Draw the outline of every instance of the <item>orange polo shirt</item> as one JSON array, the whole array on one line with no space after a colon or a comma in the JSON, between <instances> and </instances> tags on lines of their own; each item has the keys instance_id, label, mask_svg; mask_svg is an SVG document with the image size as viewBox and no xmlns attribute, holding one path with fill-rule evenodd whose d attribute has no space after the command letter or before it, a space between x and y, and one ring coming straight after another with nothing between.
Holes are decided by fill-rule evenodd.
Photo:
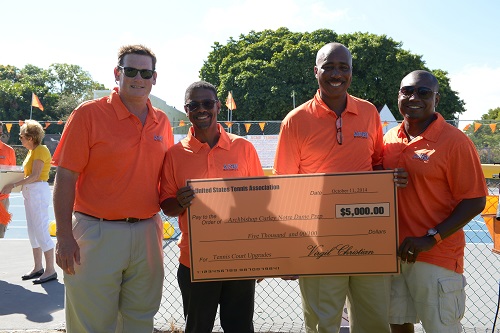
<instances>
[{"instance_id":1,"label":"orange polo shirt","mask_svg":"<svg viewBox=\"0 0 500 333\"><path fill-rule=\"evenodd\" d=\"M274 164L274 174L291 174L330 173L336 172L373 171L373 166L382 164L383 134L379 114L374 105L364 100L348 95L346 109L341 115L343 140L341 145L337 143L336 135L337 131L336 126L337 115L322 100L318 91L314 98L291 111L282 122Z\"/></svg>"},{"instance_id":2,"label":"orange polo shirt","mask_svg":"<svg viewBox=\"0 0 500 333\"><path fill-rule=\"evenodd\" d=\"M218 143L211 149L207 143L202 143L195 138L192 126L186 138L185 138L168 150L165 159L161 183L161 201L171 197L176 197L177 190L186 186L187 179L228 178L259 176L265 175L255 148L248 140L233 134L225 132L222 126L217 125L221 134ZM187 220L187 209L179 217L179 226L182 234L178 244L180 251L180 263L190 268L189 249L189 240Z\"/></svg>"},{"instance_id":3,"label":"orange polo shirt","mask_svg":"<svg viewBox=\"0 0 500 333\"><path fill-rule=\"evenodd\" d=\"M461 200L486 196L488 192L477 151L473 143L463 132L447 123L440 114L436 113L437 119L419 136L409 143L403 129L403 124L391 129L384 137L385 148L384 153L384 169L404 168L408 173L409 181L407 187L398 189L399 240L400 244L406 237L417 236L424 236L429 228L433 228L447 218ZM429 251L419 253L417 260L449 269L458 273L463 273L465 237L462 229L440 242Z\"/></svg>"},{"instance_id":4,"label":"orange polo shirt","mask_svg":"<svg viewBox=\"0 0 500 333\"><path fill-rule=\"evenodd\" d=\"M75 109L68 120L53 158L53 164L80 173L76 186L74 210L105 219L121 219L127 217L148 218L160 211L159 202L159 179L166 151L173 145L173 136L169 120L164 112L153 107L148 99L148 113L144 126L136 116L129 112L121 100L116 87L109 96L84 103Z\"/></svg>"},{"instance_id":5,"label":"orange polo shirt","mask_svg":"<svg viewBox=\"0 0 500 333\"><path fill-rule=\"evenodd\" d=\"M8 165L15 166L16 164L16 158L14 149L8 145L0 141L0 165ZM0 194L0 200L3 200L9 197L9 194Z\"/></svg>"}]
</instances>

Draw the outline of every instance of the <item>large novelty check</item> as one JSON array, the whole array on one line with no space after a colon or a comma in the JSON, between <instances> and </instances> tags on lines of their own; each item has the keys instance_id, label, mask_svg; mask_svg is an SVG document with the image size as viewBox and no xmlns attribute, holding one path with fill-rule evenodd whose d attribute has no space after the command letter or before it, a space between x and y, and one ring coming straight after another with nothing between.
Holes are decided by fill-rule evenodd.
<instances>
[{"instance_id":1,"label":"large novelty check","mask_svg":"<svg viewBox=\"0 0 500 333\"><path fill-rule=\"evenodd\" d=\"M197 195L188 211L189 219L189 237L191 253L191 280L198 281L288 276L293 275L332 275L391 274L400 273L396 252L398 243L396 193L392 171L355 173L298 175L251 178L192 180L188 182Z\"/></svg>"}]
</instances>

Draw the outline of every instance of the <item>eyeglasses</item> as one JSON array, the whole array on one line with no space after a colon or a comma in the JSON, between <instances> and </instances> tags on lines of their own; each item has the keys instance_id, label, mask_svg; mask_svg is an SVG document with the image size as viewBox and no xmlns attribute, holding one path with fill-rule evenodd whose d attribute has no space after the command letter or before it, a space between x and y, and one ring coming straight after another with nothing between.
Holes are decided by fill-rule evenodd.
<instances>
[{"instance_id":1,"label":"eyeglasses","mask_svg":"<svg viewBox=\"0 0 500 333\"><path fill-rule=\"evenodd\" d=\"M438 92L434 92L432 89L425 87L420 87L416 88L413 86L405 86L400 88L399 92L407 98L410 98L415 92L416 91L419 98L426 99L431 97L435 94L439 94Z\"/></svg>"},{"instance_id":2,"label":"eyeglasses","mask_svg":"<svg viewBox=\"0 0 500 333\"><path fill-rule=\"evenodd\" d=\"M189 102L191 103L185 104L185 108L191 112L193 112L197 110L201 106L206 110L210 110L214 107L218 100L204 100L200 102L194 101Z\"/></svg>"},{"instance_id":3,"label":"eyeglasses","mask_svg":"<svg viewBox=\"0 0 500 333\"><path fill-rule=\"evenodd\" d=\"M342 145L343 140L342 129L342 121L341 117L338 117L336 121L336 131L337 129L336 138L339 145Z\"/></svg>"},{"instance_id":4,"label":"eyeglasses","mask_svg":"<svg viewBox=\"0 0 500 333\"><path fill-rule=\"evenodd\" d=\"M148 79L152 78L155 71L154 70L144 69L138 69L131 67L116 66L121 69L122 69L126 77L135 78L139 71L140 75L143 79Z\"/></svg>"}]
</instances>

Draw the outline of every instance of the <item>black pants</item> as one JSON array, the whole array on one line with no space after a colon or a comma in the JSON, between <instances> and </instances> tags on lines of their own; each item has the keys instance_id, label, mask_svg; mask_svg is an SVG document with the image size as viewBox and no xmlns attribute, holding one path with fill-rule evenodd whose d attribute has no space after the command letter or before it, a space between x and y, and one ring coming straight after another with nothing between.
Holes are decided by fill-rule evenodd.
<instances>
[{"instance_id":1,"label":"black pants","mask_svg":"<svg viewBox=\"0 0 500 333\"><path fill-rule=\"evenodd\" d=\"M190 269L180 263L177 274L178 282L182 293L184 316L186 320L185 333L211 333L213 328L218 305L220 304L220 320L222 328L225 333L254 333L253 321L255 286L255 280L238 280L206 282L191 282L190 275Z\"/></svg>"}]
</instances>

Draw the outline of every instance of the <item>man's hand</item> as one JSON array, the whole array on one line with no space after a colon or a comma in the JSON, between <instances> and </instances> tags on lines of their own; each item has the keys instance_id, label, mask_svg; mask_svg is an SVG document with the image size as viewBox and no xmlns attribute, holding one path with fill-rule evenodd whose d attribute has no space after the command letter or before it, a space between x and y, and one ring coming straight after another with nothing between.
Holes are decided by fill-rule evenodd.
<instances>
[{"instance_id":1,"label":"man's hand","mask_svg":"<svg viewBox=\"0 0 500 333\"><path fill-rule=\"evenodd\" d=\"M74 264L80 265L80 250L78 245L75 239L71 236L66 238L59 237L56 246L56 262L59 267L66 273L70 275L74 275L75 273Z\"/></svg>"},{"instance_id":2,"label":"man's hand","mask_svg":"<svg viewBox=\"0 0 500 333\"><path fill-rule=\"evenodd\" d=\"M408 173L402 168L395 168L394 171L394 183L395 183L397 187L401 187L403 188L407 186L408 182Z\"/></svg>"},{"instance_id":3,"label":"man's hand","mask_svg":"<svg viewBox=\"0 0 500 333\"><path fill-rule=\"evenodd\" d=\"M420 252L429 251L436 244L436 240L432 237L428 236L423 236L421 237L408 237L404 239L399 248L398 252L398 256L404 261L409 263L413 263L416 261L417 257Z\"/></svg>"}]
</instances>

